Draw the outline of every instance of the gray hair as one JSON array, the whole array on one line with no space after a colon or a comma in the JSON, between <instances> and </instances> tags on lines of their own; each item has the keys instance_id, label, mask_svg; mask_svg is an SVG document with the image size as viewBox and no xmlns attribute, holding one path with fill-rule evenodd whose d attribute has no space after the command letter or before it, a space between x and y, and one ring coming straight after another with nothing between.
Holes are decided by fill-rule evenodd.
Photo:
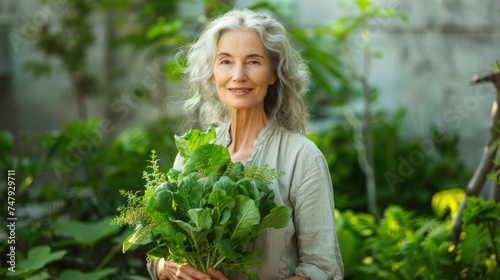
<instances>
[{"instance_id":1,"label":"gray hair","mask_svg":"<svg viewBox=\"0 0 500 280\"><path fill-rule=\"evenodd\" d=\"M233 10L210 22L200 34L197 40L187 47L187 64L185 69L190 89L193 94L185 103L185 109L189 116L198 114L199 119L204 126L228 123L230 119L228 108L219 99L215 86L210 79L213 73L218 41L224 31L231 30L252 30L258 34L269 55L272 71L276 73L277 79L275 83L269 86L264 102L265 111L270 121L285 129L305 133L305 129L309 116L304 103L303 96L307 90L310 79L309 72L305 62L298 52L292 45L288 33L283 25L276 20L265 14L246 9L242 10Z\"/></svg>"}]
</instances>

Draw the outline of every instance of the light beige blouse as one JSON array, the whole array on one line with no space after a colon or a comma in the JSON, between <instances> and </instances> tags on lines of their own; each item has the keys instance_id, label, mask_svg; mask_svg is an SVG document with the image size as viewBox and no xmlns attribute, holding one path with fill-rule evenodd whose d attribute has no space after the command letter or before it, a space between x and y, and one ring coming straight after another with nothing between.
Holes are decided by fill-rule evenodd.
<instances>
[{"instance_id":1,"label":"light beige blouse","mask_svg":"<svg viewBox=\"0 0 500 280\"><path fill-rule=\"evenodd\" d=\"M269 122L254 143L254 148L246 164L262 166L266 164L272 168L286 173L270 186L275 191L275 203L289 207L293 217L286 228L278 229L270 228L261 233L251 246L262 248L261 263L262 267L254 271L263 280L284 279L293 275L298 275L315 280L332 279L343 279L344 269L336 234L334 210L334 200L330 174L325 158L315 144L302 134L283 130ZM217 128L217 137L213 143L228 146L230 142L229 125ZM232 280L248 279L246 276L230 276ZM176 165L181 161L176 160ZM154 280L157 275L152 275Z\"/></svg>"}]
</instances>

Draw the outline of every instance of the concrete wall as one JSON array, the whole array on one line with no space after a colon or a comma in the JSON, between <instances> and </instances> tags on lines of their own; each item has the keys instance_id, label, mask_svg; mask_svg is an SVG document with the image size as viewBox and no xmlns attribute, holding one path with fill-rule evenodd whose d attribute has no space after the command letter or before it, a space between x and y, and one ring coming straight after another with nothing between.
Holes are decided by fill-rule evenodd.
<instances>
[{"instance_id":1,"label":"concrete wall","mask_svg":"<svg viewBox=\"0 0 500 280\"><path fill-rule=\"evenodd\" d=\"M435 126L444 131L460 133L461 139L461 155L471 166L478 163L487 134L487 127L495 91L492 85L469 86L469 81L476 74L491 70L490 65L500 59L500 1L488 0L479 2L471 0L427 0L415 1L393 0L377 0L375 5L385 8L393 8L408 18L408 24L396 19L374 21L371 26L372 50L382 52L383 56L372 61L372 72L368 81L380 91L378 103L382 108L393 109L401 107L407 108L408 112L407 134L428 137L429 126ZM316 27L324 25L341 16L348 14L350 10L339 7L339 1L312 0L293 2L297 21L304 26ZM361 38L353 41L354 49L361 46ZM355 53L355 58L361 57L361 52Z\"/></svg>"},{"instance_id":2,"label":"concrete wall","mask_svg":"<svg viewBox=\"0 0 500 280\"><path fill-rule=\"evenodd\" d=\"M0 104L7 104L8 100L12 104L2 106L0 112L1 128L21 132L35 133L58 129L67 121L78 119L77 106L68 75L60 66L59 61L45 57L35 49L33 35L37 33L43 24L65 13L68 0L51 0L42 5L39 1L2 0L0 7L0 27L5 31L0 46L0 51L6 51L5 59L0 55L0 72L8 76L11 84L11 90L9 95L4 88L0 88ZM87 100L88 113L89 117L108 118L110 114L114 114L113 125L116 131L136 125L157 117L162 114L170 116L178 114L178 106L171 105L172 97L165 94L164 98L155 95L159 92L170 92L183 93L176 84L164 84L164 76L159 69L161 58L154 61L147 59L145 53L134 52L129 49L112 50L111 55L107 56L106 20L109 15L99 12L90 19L94 26L95 41L89 52L87 66L90 72L98 81L98 87ZM34 61L48 61L53 67L50 75L37 77L25 69L26 63ZM108 66L122 71L121 75L110 83L105 70ZM156 94L139 99L132 94L137 89L151 89ZM114 61L111 67L109 58Z\"/></svg>"}]
</instances>

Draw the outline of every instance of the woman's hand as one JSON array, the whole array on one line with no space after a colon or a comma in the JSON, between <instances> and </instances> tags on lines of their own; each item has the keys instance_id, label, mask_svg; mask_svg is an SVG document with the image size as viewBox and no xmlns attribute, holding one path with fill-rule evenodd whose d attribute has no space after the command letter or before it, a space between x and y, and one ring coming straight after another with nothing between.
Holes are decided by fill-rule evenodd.
<instances>
[{"instance_id":1,"label":"woman's hand","mask_svg":"<svg viewBox=\"0 0 500 280\"><path fill-rule=\"evenodd\" d=\"M157 273L158 279L163 280L211 280L210 276L199 271L190 265L186 264L179 265L172 261L166 261L162 259L158 262L157 269ZM228 280L228 278L216 278L222 280Z\"/></svg>"},{"instance_id":2,"label":"woman's hand","mask_svg":"<svg viewBox=\"0 0 500 280\"><path fill-rule=\"evenodd\" d=\"M285 279L286 280L309 280L309 278L307 278L300 276L295 275L295 276L290 277Z\"/></svg>"},{"instance_id":3,"label":"woman's hand","mask_svg":"<svg viewBox=\"0 0 500 280\"><path fill-rule=\"evenodd\" d=\"M210 271L211 276L218 280L229 280L229 278L224 275L221 271L211 268L209 268L209 273Z\"/></svg>"}]
</instances>

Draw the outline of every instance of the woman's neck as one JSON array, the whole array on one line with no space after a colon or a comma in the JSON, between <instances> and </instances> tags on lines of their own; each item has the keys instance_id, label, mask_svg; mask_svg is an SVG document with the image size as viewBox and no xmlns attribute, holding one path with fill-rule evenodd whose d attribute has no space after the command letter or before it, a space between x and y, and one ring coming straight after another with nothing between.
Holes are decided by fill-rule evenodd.
<instances>
[{"instance_id":1,"label":"woman's neck","mask_svg":"<svg viewBox=\"0 0 500 280\"><path fill-rule=\"evenodd\" d=\"M233 113L231 116L231 122L230 131L231 141L228 147L230 153L233 161L240 161L245 164L253 149L254 143L260 133L265 127L267 125L268 119L265 113L256 114L246 111L239 111Z\"/></svg>"}]
</instances>

